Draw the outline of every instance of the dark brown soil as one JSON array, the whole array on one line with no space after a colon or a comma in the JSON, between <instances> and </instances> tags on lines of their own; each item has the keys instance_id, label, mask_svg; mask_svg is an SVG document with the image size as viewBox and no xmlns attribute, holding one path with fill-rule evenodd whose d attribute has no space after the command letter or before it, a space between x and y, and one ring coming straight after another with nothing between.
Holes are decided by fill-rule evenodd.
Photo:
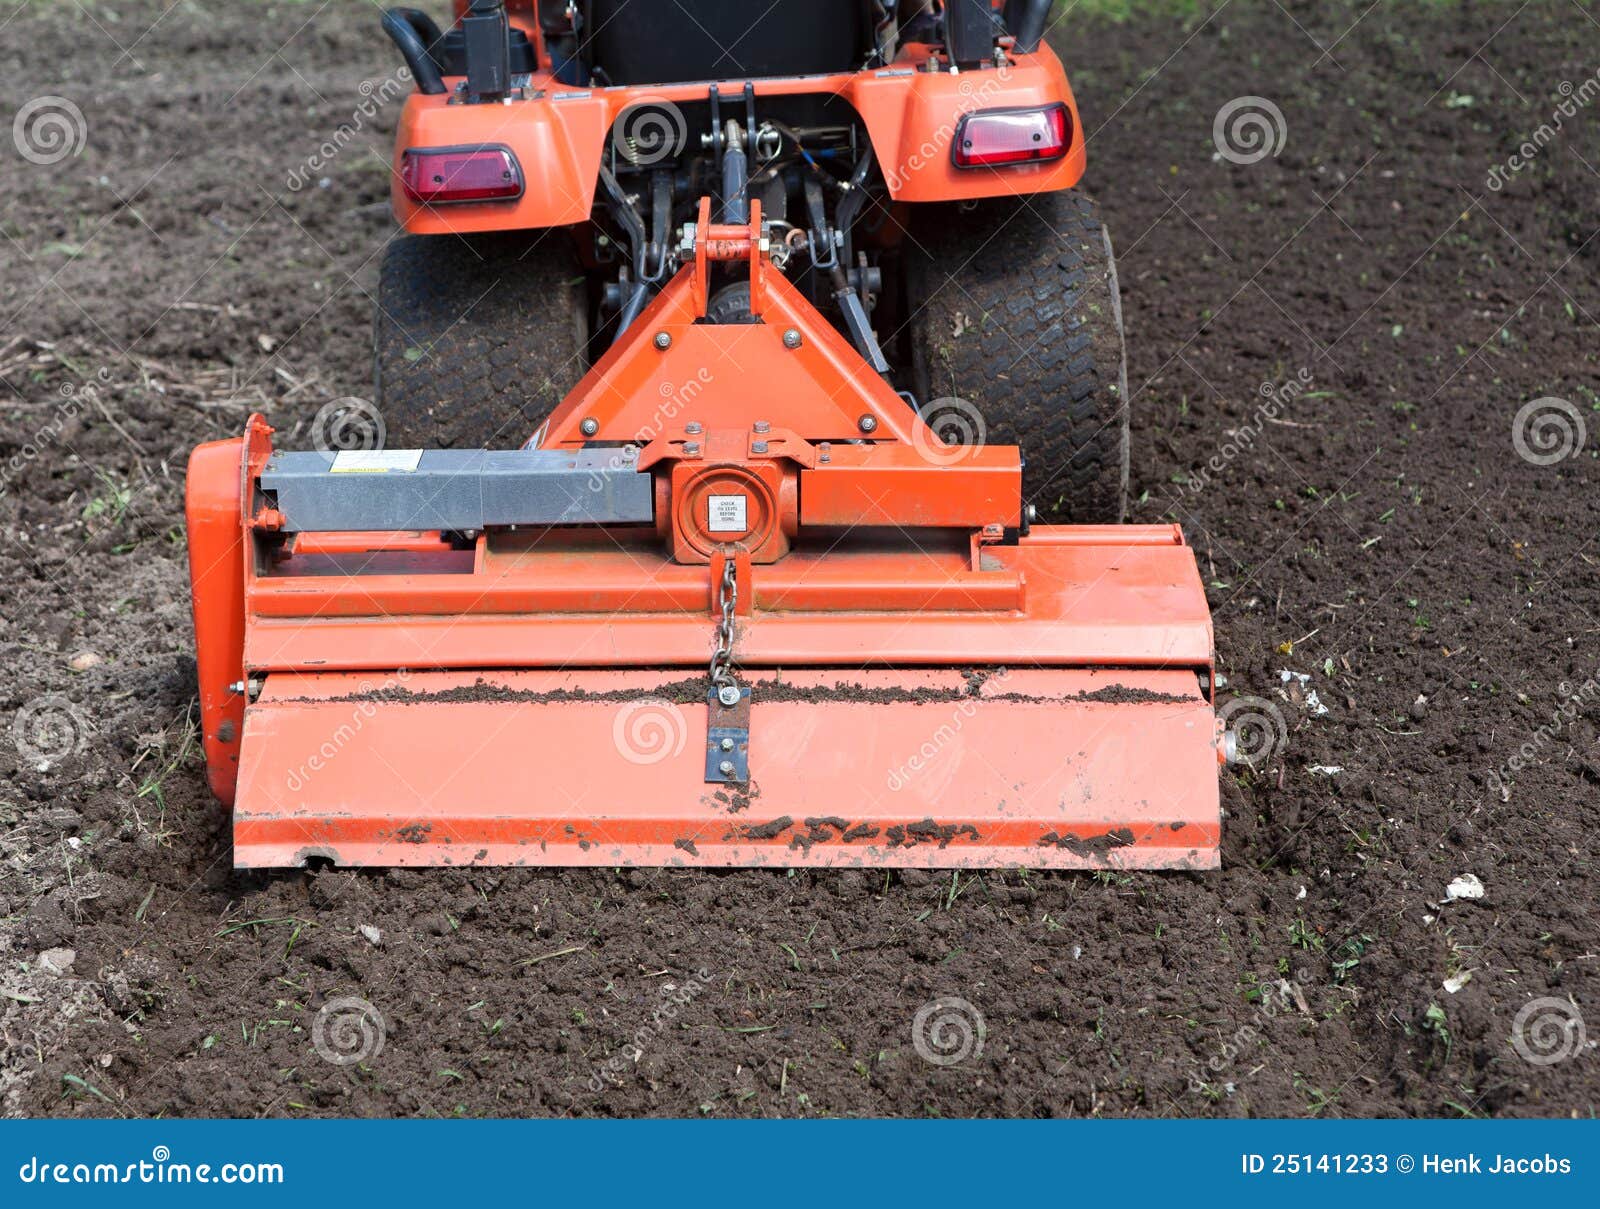
<instances>
[{"instance_id":1,"label":"dark brown soil","mask_svg":"<svg viewBox=\"0 0 1600 1209\"><path fill-rule=\"evenodd\" d=\"M1 159L0 584L7 726L0 738L0 1102L7 1114L600 1115L1593 1115L1600 1107L1600 1056L1573 1020L1600 1034L1594 846L1600 833L1596 429L1600 424L1600 122L1583 106L1497 191L1487 177L1600 67L1596 5L1233 3L1185 23L1160 12L1119 25L1068 17L1059 37L1091 135L1091 179L1117 241L1132 362L1134 520L1181 519L1210 586L1226 700L1282 723L1283 743L1225 777L1225 868L1219 874L932 876L924 873L448 870L234 875L225 812L208 794L196 756L181 496L186 450L263 408L292 442L322 403L369 393L371 288L388 227L385 163L396 105L360 118L364 79L380 87L392 61L369 6L122 3L29 5L8 19L0 58L11 98L71 97L88 121L82 152L51 166ZM1522 404L1549 395L1571 401L1591 432L1577 456L1540 467L1517 455L1511 429ZM1288 135L1278 155L1241 165L1216 154L1213 117L1242 93L1277 103ZM383 1049L344 1066L317 1055L318 1014L344 997L365 999L383 1020ZM962 1061L935 1065L913 1047L913 1018L939 998L937 1011L981 1014ZM299 191L285 184L342 122L360 126ZM1560 1062L1528 1062L1527 1004L1552 1026ZM1484 896L1447 901L1446 886L1469 873Z\"/></svg>"}]
</instances>

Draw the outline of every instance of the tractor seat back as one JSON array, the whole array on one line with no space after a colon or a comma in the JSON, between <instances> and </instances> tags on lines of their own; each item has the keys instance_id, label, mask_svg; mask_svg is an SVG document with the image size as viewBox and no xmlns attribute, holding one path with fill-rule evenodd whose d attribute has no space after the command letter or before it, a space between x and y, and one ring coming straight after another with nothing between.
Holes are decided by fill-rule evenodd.
<instances>
[{"instance_id":1,"label":"tractor seat back","mask_svg":"<svg viewBox=\"0 0 1600 1209\"><path fill-rule=\"evenodd\" d=\"M591 70L599 69L598 83L626 86L834 73L855 70L864 64L872 48L872 24L869 0L701 0L587 0L582 58Z\"/></svg>"}]
</instances>

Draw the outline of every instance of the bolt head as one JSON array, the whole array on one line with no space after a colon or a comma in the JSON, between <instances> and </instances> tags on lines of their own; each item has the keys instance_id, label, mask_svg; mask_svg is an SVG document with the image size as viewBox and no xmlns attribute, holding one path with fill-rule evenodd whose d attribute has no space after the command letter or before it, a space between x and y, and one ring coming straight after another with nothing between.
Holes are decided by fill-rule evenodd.
<instances>
[{"instance_id":1,"label":"bolt head","mask_svg":"<svg viewBox=\"0 0 1600 1209\"><path fill-rule=\"evenodd\" d=\"M768 442L764 441L754 441L751 446L752 452L758 454L766 454L768 451Z\"/></svg>"},{"instance_id":2,"label":"bolt head","mask_svg":"<svg viewBox=\"0 0 1600 1209\"><path fill-rule=\"evenodd\" d=\"M583 435L588 436L594 436L598 431L599 426L598 421L591 417L583 420L580 425L580 429Z\"/></svg>"},{"instance_id":3,"label":"bolt head","mask_svg":"<svg viewBox=\"0 0 1600 1209\"><path fill-rule=\"evenodd\" d=\"M869 414L863 414L858 421L858 428L864 433L870 433L876 430L878 423L877 418Z\"/></svg>"},{"instance_id":4,"label":"bolt head","mask_svg":"<svg viewBox=\"0 0 1600 1209\"><path fill-rule=\"evenodd\" d=\"M1037 519L1037 515L1038 515L1036 506L1029 504L1026 509L1026 514L1030 522Z\"/></svg>"},{"instance_id":5,"label":"bolt head","mask_svg":"<svg viewBox=\"0 0 1600 1209\"><path fill-rule=\"evenodd\" d=\"M794 328L785 329L783 336L783 342L785 347L792 350L801 347L802 339L800 332Z\"/></svg>"},{"instance_id":6,"label":"bolt head","mask_svg":"<svg viewBox=\"0 0 1600 1209\"><path fill-rule=\"evenodd\" d=\"M684 431L690 435L698 435L703 431L702 426L699 422L691 421L684 425Z\"/></svg>"},{"instance_id":7,"label":"bolt head","mask_svg":"<svg viewBox=\"0 0 1600 1209\"><path fill-rule=\"evenodd\" d=\"M731 738L723 738L720 742L720 749L723 751L733 751L735 744Z\"/></svg>"},{"instance_id":8,"label":"bolt head","mask_svg":"<svg viewBox=\"0 0 1600 1209\"><path fill-rule=\"evenodd\" d=\"M729 760L724 760L719 763L719 770L722 775L727 776L731 776L735 771L735 766L733 762Z\"/></svg>"},{"instance_id":9,"label":"bolt head","mask_svg":"<svg viewBox=\"0 0 1600 1209\"><path fill-rule=\"evenodd\" d=\"M683 450L685 457L690 458L697 458L700 454L700 444L692 441L684 443Z\"/></svg>"},{"instance_id":10,"label":"bolt head","mask_svg":"<svg viewBox=\"0 0 1600 1209\"><path fill-rule=\"evenodd\" d=\"M666 350L671 346L672 340L670 334L665 331L660 331L655 334L653 341L655 347L660 350Z\"/></svg>"},{"instance_id":11,"label":"bolt head","mask_svg":"<svg viewBox=\"0 0 1600 1209\"><path fill-rule=\"evenodd\" d=\"M771 427L769 422L764 420L759 420L754 423L753 428L754 432L761 434L765 434L769 433Z\"/></svg>"},{"instance_id":12,"label":"bolt head","mask_svg":"<svg viewBox=\"0 0 1600 1209\"><path fill-rule=\"evenodd\" d=\"M724 707L731 707L738 704L741 697L740 691L736 685L724 685L718 689L718 700Z\"/></svg>"}]
</instances>

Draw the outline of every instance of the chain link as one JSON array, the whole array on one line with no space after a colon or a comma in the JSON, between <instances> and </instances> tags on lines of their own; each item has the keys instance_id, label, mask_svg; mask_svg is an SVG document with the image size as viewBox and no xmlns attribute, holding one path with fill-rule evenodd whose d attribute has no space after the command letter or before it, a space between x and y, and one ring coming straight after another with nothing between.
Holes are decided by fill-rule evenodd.
<instances>
[{"instance_id":1,"label":"chain link","mask_svg":"<svg viewBox=\"0 0 1600 1209\"><path fill-rule=\"evenodd\" d=\"M715 629L714 646L709 666L710 679L714 687L720 690L735 685L733 652L734 620L737 598L737 582L734 558L726 558L724 564L721 586L721 613Z\"/></svg>"}]
</instances>

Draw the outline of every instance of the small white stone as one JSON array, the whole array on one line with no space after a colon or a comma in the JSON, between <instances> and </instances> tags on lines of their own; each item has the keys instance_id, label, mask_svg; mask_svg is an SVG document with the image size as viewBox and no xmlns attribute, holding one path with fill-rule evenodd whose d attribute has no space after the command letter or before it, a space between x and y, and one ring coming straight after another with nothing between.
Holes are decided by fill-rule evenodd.
<instances>
[{"instance_id":1,"label":"small white stone","mask_svg":"<svg viewBox=\"0 0 1600 1209\"><path fill-rule=\"evenodd\" d=\"M74 950L65 948L51 948L40 953L38 959L38 967L40 971L57 976L64 976L72 971L77 955Z\"/></svg>"},{"instance_id":2,"label":"small white stone","mask_svg":"<svg viewBox=\"0 0 1600 1209\"><path fill-rule=\"evenodd\" d=\"M359 933L374 946L379 946L382 942L382 933L377 927L370 925L360 925L358 928Z\"/></svg>"},{"instance_id":3,"label":"small white stone","mask_svg":"<svg viewBox=\"0 0 1600 1209\"><path fill-rule=\"evenodd\" d=\"M1482 899L1485 894L1485 887L1479 878L1469 873L1460 876L1453 880L1446 888L1447 898L1451 900L1460 899Z\"/></svg>"}]
</instances>

